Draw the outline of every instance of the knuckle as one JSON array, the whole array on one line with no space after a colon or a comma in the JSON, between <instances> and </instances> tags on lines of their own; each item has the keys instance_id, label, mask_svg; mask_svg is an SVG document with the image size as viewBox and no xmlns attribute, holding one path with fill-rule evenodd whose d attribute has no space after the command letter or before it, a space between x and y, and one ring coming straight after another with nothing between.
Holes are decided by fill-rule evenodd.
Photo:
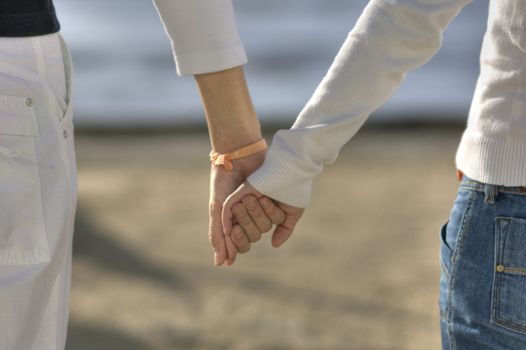
<instances>
[{"instance_id":1,"label":"knuckle","mask_svg":"<svg viewBox=\"0 0 526 350\"><path fill-rule=\"evenodd\" d=\"M251 243L259 241L261 238L261 233L258 232L258 233L251 235L249 239Z\"/></svg>"},{"instance_id":2,"label":"knuckle","mask_svg":"<svg viewBox=\"0 0 526 350\"><path fill-rule=\"evenodd\" d=\"M245 216L243 217L238 218L238 223L243 226L251 226L251 221L249 217Z\"/></svg>"},{"instance_id":3,"label":"knuckle","mask_svg":"<svg viewBox=\"0 0 526 350\"><path fill-rule=\"evenodd\" d=\"M236 203L232 208L232 210L236 217L239 218L246 217L246 212L245 212L243 204L239 203Z\"/></svg>"},{"instance_id":4,"label":"knuckle","mask_svg":"<svg viewBox=\"0 0 526 350\"><path fill-rule=\"evenodd\" d=\"M233 241L239 244L240 243L246 242L247 240L246 236L244 232L239 226L235 226L232 231L232 232L231 236Z\"/></svg>"},{"instance_id":5,"label":"knuckle","mask_svg":"<svg viewBox=\"0 0 526 350\"><path fill-rule=\"evenodd\" d=\"M246 241L246 237L245 237L244 233L240 232L236 232L232 237L232 238L235 242L240 243Z\"/></svg>"},{"instance_id":6,"label":"knuckle","mask_svg":"<svg viewBox=\"0 0 526 350\"><path fill-rule=\"evenodd\" d=\"M252 222L250 218L246 213L247 212L242 212L242 215L238 215L236 212L235 215L236 219L239 224L245 227L247 227L251 226L251 222Z\"/></svg>"},{"instance_id":7,"label":"knuckle","mask_svg":"<svg viewBox=\"0 0 526 350\"><path fill-rule=\"evenodd\" d=\"M260 218L264 216L264 214L260 208L256 205L257 206L253 209L249 209L247 206L247 208L249 212L251 217L256 218Z\"/></svg>"},{"instance_id":8,"label":"knuckle","mask_svg":"<svg viewBox=\"0 0 526 350\"><path fill-rule=\"evenodd\" d=\"M278 211L272 216L272 220L274 224L278 225L282 224L285 220L285 218L286 218L284 213L280 211Z\"/></svg>"},{"instance_id":9,"label":"knuckle","mask_svg":"<svg viewBox=\"0 0 526 350\"><path fill-rule=\"evenodd\" d=\"M257 198L254 196L246 196L242 201L243 203L249 211L255 211L259 209Z\"/></svg>"},{"instance_id":10,"label":"knuckle","mask_svg":"<svg viewBox=\"0 0 526 350\"><path fill-rule=\"evenodd\" d=\"M221 237L212 233L209 233L208 238L211 245L215 247L216 246L218 246L221 242Z\"/></svg>"},{"instance_id":11,"label":"knuckle","mask_svg":"<svg viewBox=\"0 0 526 350\"><path fill-rule=\"evenodd\" d=\"M264 215L261 211L253 211L255 212L251 212L250 215L254 220L260 221L264 220L265 216Z\"/></svg>"},{"instance_id":12,"label":"knuckle","mask_svg":"<svg viewBox=\"0 0 526 350\"><path fill-rule=\"evenodd\" d=\"M265 222L261 224L261 229L263 232L267 232L271 230L272 228L272 223L269 221L265 221Z\"/></svg>"},{"instance_id":13,"label":"knuckle","mask_svg":"<svg viewBox=\"0 0 526 350\"><path fill-rule=\"evenodd\" d=\"M276 207L273 205L269 205L265 208L265 212L269 215L273 215L276 211Z\"/></svg>"},{"instance_id":14,"label":"knuckle","mask_svg":"<svg viewBox=\"0 0 526 350\"><path fill-rule=\"evenodd\" d=\"M238 249L239 253L243 254L248 252L249 251L251 247L250 244L245 244L247 245L244 245L240 247L238 247Z\"/></svg>"}]
</instances>

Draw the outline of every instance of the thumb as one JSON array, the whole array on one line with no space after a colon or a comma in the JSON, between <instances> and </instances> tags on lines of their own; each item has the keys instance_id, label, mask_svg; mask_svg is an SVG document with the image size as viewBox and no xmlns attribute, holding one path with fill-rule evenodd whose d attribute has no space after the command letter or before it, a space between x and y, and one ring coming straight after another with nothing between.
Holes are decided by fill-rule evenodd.
<instances>
[{"instance_id":1,"label":"thumb","mask_svg":"<svg viewBox=\"0 0 526 350\"><path fill-rule=\"evenodd\" d=\"M288 214L284 222L278 226L276 228L273 233L272 238L272 246L277 248L284 244L289 238L293 232L297 223L300 218L293 215Z\"/></svg>"},{"instance_id":2,"label":"thumb","mask_svg":"<svg viewBox=\"0 0 526 350\"><path fill-rule=\"evenodd\" d=\"M294 229L290 229L280 225L274 230L272 237L272 246L276 248L280 247L280 246L286 242L291 235Z\"/></svg>"},{"instance_id":3,"label":"thumb","mask_svg":"<svg viewBox=\"0 0 526 350\"><path fill-rule=\"evenodd\" d=\"M223 204L222 213L222 221L223 231L225 235L230 234L233 226L232 219L233 221L233 216L232 209L233 205L241 201L243 197L249 194L258 193L252 186L245 182L239 187L229 196L227 198Z\"/></svg>"}]
</instances>

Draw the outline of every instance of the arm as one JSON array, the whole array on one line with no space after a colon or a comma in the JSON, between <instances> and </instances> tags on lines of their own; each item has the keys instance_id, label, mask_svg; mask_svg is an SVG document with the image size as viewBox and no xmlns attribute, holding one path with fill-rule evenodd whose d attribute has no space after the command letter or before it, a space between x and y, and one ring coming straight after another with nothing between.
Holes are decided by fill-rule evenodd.
<instances>
[{"instance_id":1,"label":"arm","mask_svg":"<svg viewBox=\"0 0 526 350\"><path fill-rule=\"evenodd\" d=\"M219 153L227 153L246 145L254 142L262 138L259 122L251 100L245 79L242 66L234 68L212 73L194 75L199 90L204 108L208 126L212 148Z\"/></svg>"},{"instance_id":2,"label":"arm","mask_svg":"<svg viewBox=\"0 0 526 350\"><path fill-rule=\"evenodd\" d=\"M258 196L265 195L277 201L279 206L286 214L285 227L274 232L273 244L278 247L288 239L309 201L313 179L323 170L324 166L335 161L340 149L358 130L372 112L385 102L401 83L407 72L427 62L441 46L443 32L449 23L470 0L372 0L367 7L341 48L328 72L302 111L291 129L279 131L275 136L262 167L249 176L248 181L231 195L224 204L222 216L224 232L232 232L232 220L239 215L231 210L246 196Z\"/></svg>"},{"instance_id":3,"label":"arm","mask_svg":"<svg viewBox=\"0 0 526 350\"><path fill-rule=\"evenodd\" d=\"M227 153L253 143L262 138L260 127L247 87L242 66L246 61L244 50L236 29L232 3L228 0L215 1L205 0L154 0L166 30L171 39L179 74L194 74L204 107L213 151L220 153ZM261 152L233 161L234 171L227 171L222 167L212 166L211 171L209 211L210 216L209 229L209 238L214 250L214 265L233 264L237 250L242 251L247 245L239 246L239 240L233 243L229 236L224 236L220 219L223 202L237 187L245 181L246 177L262 164L266 151ZM265 227L267 232L273 224L283 222L283 213L272 204L265 211L256 201L256 206L247 213L255 217L256 225L247 228L250 241L256 241ZM271 215L252 215L266 212L272 211Z\"/></svg>"},{"instance_id":4,"label":"arm","mask_svg":"<svg viewBox=\"0 0 526 350\"><path fill-rule=\"evenodd\" d=\"M231 0L153 0L158 11L167 33L171 40L178 73L183 74L196 74L214 72L246 64L247 60L243 45L238 34L236 26L234 12Z\"/></svg>"},{"instance_id":5,"label":"arm","mask_svg":"<svg viewBox=\"0 0 526 350\"><path fill-rule=\"evenodd\" d=\"M260 192L274 199L296 207L304 207L308 205L313 178L320 173L325 165L334 162L341 147L355 134L371 113L387 100L401 83L407 72L427 62L440 47L443 33L449 23L470 0L372 0L345 41L328 72L302 111L291 129L279 131L275 136L262 167L248 178L251 185Z\"/></svg>"},{"instance_id":6,"label":"arm","mask_svg":"<svg viewBox=\"0 0 526 350\"><path fill-rule=\"evenodd\" d=\"M213 149L220 153L227 153L253 143L261 139L260 126L250 98L241 66L228 70L195 76L201 94ZM241 245L239 240L232 242L230 235L224 235L221 223L221 214L223 202L251 173L262 165L266 151L262 151L251 156L239 159L233 161L234 169L229 172L222 167L212 166L211 173L209 211L210 216L209 237L215 251L214 264L221 265L226 260L227 264L232 264L235 258L237 250L244 251L247 244L244 240L249 238L243 235L243 245ZM250 241L258 240L259 231L253 235ZM278 215L277 220L281 220Z\"/></svg>"}]
</instances>

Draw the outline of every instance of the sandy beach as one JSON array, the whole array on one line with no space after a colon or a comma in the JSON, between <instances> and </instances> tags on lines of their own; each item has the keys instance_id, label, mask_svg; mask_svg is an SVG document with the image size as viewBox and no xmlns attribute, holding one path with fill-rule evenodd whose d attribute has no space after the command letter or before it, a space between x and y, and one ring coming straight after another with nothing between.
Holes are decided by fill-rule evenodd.
<instances>
[{"instance_id":1,"label":"sandy beach","mask_svg":"<svg viewBox=\"0 0 526 350\"><path fill-rule=\"evenodd\" d=\"M428 127L424 128L365 129L343 149L338 160L316 180L311 204L291 240L280 249L271 248L268 234L230 268L214 268L207 239L208 161L209 143L205 133L146 135L77 135L77 153L79 169L79 203L75 236L70 325L68 350L166 350L170 349L289 350L424 350L439 349L438 297L439 259L439 228L447 218L456 193L454 155L461 129Z\"/></svg>"}]
</instances>

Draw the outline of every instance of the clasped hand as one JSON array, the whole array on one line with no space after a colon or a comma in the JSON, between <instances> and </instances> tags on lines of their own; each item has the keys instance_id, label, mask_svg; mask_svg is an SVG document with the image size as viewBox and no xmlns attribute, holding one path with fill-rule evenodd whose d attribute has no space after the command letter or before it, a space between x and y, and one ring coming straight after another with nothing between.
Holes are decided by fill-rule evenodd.
<instances>
[{"instance_id":1,"label":"clasped hand","mask_svg":"<svg viewBox=\"0 0 526 350\"><path fill-rule=\"evenodd\" d=\"M214 264L218 266L223 264L232 265L238 253L245 253L249 251L252 244L260 240L263 233L269 232L275 226L271 241L274 247L279 247L288 240L305 209L290 206L271 199L256 190L246 181L246 177L260 166L264 157L263 151L262 154L242 160L237 161L235 170L230 172L221 167L212 166L211 179L210 217L209 238L214 250Z\"/></svg>"}]
</instances>

